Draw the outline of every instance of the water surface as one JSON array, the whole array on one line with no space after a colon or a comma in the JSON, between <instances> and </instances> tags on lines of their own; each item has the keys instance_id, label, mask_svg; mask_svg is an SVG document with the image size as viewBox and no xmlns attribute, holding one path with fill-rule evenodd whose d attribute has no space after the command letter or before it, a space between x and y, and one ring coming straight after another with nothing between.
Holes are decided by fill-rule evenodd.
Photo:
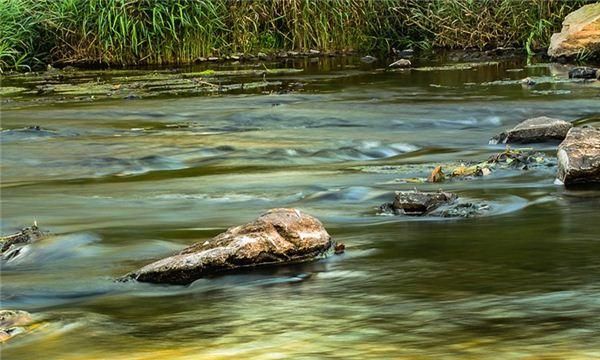
<instances>
[{"instance_id":1,"label":"water surface","mask_svg":"<svg viewBox=\"0 0 600 360\"><path fill-rule=\"evenodd\" d=\"M415 70L387 71L382 63L366 65L353 58L271 62L268 67L295 68L303 71L245 75L223 79L226 84L265 82L255 87L196 93L188 87L176 94L147 92L140 98L123 95L69 96L33 93L33 82L17 77L3 79L3 86L21 87L30 91L3 98L1 146L1 225L3 234L35 222L57 235L31 246L27 255L2 265L2 307L34 312L40 327L1 346L5 359L154 359L159 357L179 359L446 358L600 358L600 188L569 190L553 184L555 144L534 145L550 159L550 166L523 170L501 170L486 178L450 181L442 185L404 183L401 179L424 176L438 164L480 161L504 148L487 144L490 136L527 118L544 115L572 120L600 115L600 87L593 83L568 81L565 67L554 64L528 65L520 58L457 67L452 62L415 60ZM194 242L206 240L231 226L249 221L273 207L297 207L320 218L335 239L346 244L346 254L309 263L202 279L186 287L113 282L114 278ZM488 202L493 208L486 216L465 220L377 216L377 205L392 199L394 191L415 188L426 190L443 188L469 200ZM101 75L107 87L123 81L123 73ZM532 87L522 87L520 80L528 75L538 83ZM84 74L61 82L86 81L97 75ZM221 65L221 70L238 69L244 65ZM37 124L43 131L22 129Z\"/></svg>"}]
</instances>

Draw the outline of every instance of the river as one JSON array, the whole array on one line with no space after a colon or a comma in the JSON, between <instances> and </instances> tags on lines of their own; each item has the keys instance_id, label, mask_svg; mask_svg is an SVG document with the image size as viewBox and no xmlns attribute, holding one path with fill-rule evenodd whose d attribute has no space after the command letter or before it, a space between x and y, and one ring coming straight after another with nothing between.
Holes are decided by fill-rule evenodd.
<instances>
[{"instance_id":1,"label":"river","mask_svg":"<svg viewBox=\"0 0 600 360\"><path fill-rule=\"evenodd\" d=\"M569 81L562 65L541 63L529 65L521 57L461 66L448 59L414 60L416 70L386 71L384 63L363 64L355 57L273 62L270 68L295 68L303 71L246 75L228 79L229 83L266 81L265 85L205 93L162 93L155 96L69 97L28 93L3 97L1 149L1 224L4 235L34 222L56 235L33 245L27 255L2 265L1 307L28 310L38 319L35 329L2 345L2 359L307 359L322 358L363 359L600 358L600 188L568 189L554 184L556 144L532 145L551 159L549 167L497 171L483 178L450 180L442 184L417 184L400 179L426 176L437 164L481 161L504 149L502 145L488 145L489 137L525 119L544 115L572 120L600 115L600 87L596 84ZM176 286L114 282L115 278L197 241L202 241L275 207L296 207L319 218L335 240L346 244L346 253L313 262L201 279L188 286ZM443 189L493 206L486 216L461 219L421 218L377 215L377 206L393 198L394 191ZM34 88L35 80L6 76L2 86ZM537 84L524 87L519 80L529 75ZM226 64L212 67L223 70L245 66ZM116 89L120 86L108 76L102 80ZM37 124L42 131L22 129ZM152 71L132 70L137 75Z\"/></svg>"}]
</instances>

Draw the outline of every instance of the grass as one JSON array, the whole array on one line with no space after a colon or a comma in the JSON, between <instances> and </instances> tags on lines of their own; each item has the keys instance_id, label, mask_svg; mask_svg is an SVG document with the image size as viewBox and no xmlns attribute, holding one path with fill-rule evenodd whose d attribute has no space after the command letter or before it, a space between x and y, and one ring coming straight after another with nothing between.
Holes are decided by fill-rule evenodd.
<instances>
[{"instance_id":1,"label":"grass","mask_svg":"<svg viewBox=\"0 0 600 360\"><path fill-rule=\"evenodd\" d=\"M22 69L42 63L99 63L123 65L189 63L201 57L218 56L235 53L277 52L283 50L307 51L313 49L329 52L359 51L363 52L388 51L394 47L483 49L514 46L532 52L547 46L551 33L558 30L565 15L590 0L340 0L31 0L0 0L0 69Z\"/></svg>"}]
</instances>

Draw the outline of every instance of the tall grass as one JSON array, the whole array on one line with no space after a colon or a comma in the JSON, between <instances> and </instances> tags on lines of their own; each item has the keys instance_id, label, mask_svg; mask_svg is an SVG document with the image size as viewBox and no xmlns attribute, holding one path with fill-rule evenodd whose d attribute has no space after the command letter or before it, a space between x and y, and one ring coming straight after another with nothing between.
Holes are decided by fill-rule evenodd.
<instances>
[{"instance_id":1,"label":"tall grass","mask_svg":"<svg viewBox=\"0 0 600 360\"><path fill-rule=\"evenodd\" d=\"M592 0L317 0L42 0L0 0L0 68L21 67L39 62L79 62L118 64L152 64L187 63L203 57L238 53L274 52L282 50L306 51L312 49L324 51L388 51L393 47L488 48L514 46L532 51L547 45L551 33L558 30L565 14Z\"/></svg>"},{"instance_id":2,"label":"tall grass","mask_svg":"<svg viewBox=\"0 0 600 360\"><path fill-rule=\"evenodd\" d=\"M36 53L39 53L37 43L39 17L41 14L35 3L29 0L0 0L0 73L2 69L11 68L28 68L28 64L34 63Z\"/></svg>"},{"instance_id":3,"label":"tall grass","mask_svg":"<svg viewBox=\"0 0 600 360\"><path fill-rule=\"evenodd\" d=\"M407 6L399 8L398 15L404 18L410 28L419 29L415 37L420 37L434 47L483 49L493 47L525 47L530 51L548 46L551 33L559 30L561 22L568 13L591 1L581 0L476 0L435 0L429 1L409 0Z\"/></svg>"}]
</instances>

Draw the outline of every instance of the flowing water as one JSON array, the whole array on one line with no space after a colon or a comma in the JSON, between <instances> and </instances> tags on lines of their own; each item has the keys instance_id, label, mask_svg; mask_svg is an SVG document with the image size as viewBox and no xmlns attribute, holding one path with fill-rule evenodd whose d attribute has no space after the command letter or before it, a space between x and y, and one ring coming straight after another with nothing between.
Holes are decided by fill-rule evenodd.
<instances>
[{"instance_id":1,"label":"flowing water","mask_svg":"<svg viewBox=\"0 0 600 360\"><path fill-rule=\"evenodd\" d=\"M505 358L509 359L600 358L600 188L568 189L554 184L556 143L533 146L548 156L551 164L526 170L499 170L484 178L451 180L443 184L414 184L400 179L426 176L437 164L482 161L504 147L486 144L491 136L529 117L546 115L573 120L600 114L600 87L595 83L567 81L565 67L551 64L528 65L521 59L457 66L445 61L415 61L418 70L384 71L381 63L363 64L357 59L342 58L269 65L300 68L303 72L245 76L244 81L266 82L258 87L211 93L101 99L48 97L42 101L32 94L3 99L1 147L2 233L9 233L35 221L55 235L29 246L25 255L2 264L2 307L27 310L36 316L36 328L2 345L2 359L260 359ZM334 239L346 244L346 253L313 262L201 279L186 287L114 282L117 277L197 241L203 241L231 226L250 221L268 208L297 207L321 219ZM462 198L490 203L491 211L482 217L459 219L378 216L376 206L392 199L395 190L414 189L455 191ZM538 84L524 88L519 80L529 75ZM4 85L19 86L20 79L4 78ZM42 130L22 129L32 125L40 125Z\"/></svg>"}]
</instances>

